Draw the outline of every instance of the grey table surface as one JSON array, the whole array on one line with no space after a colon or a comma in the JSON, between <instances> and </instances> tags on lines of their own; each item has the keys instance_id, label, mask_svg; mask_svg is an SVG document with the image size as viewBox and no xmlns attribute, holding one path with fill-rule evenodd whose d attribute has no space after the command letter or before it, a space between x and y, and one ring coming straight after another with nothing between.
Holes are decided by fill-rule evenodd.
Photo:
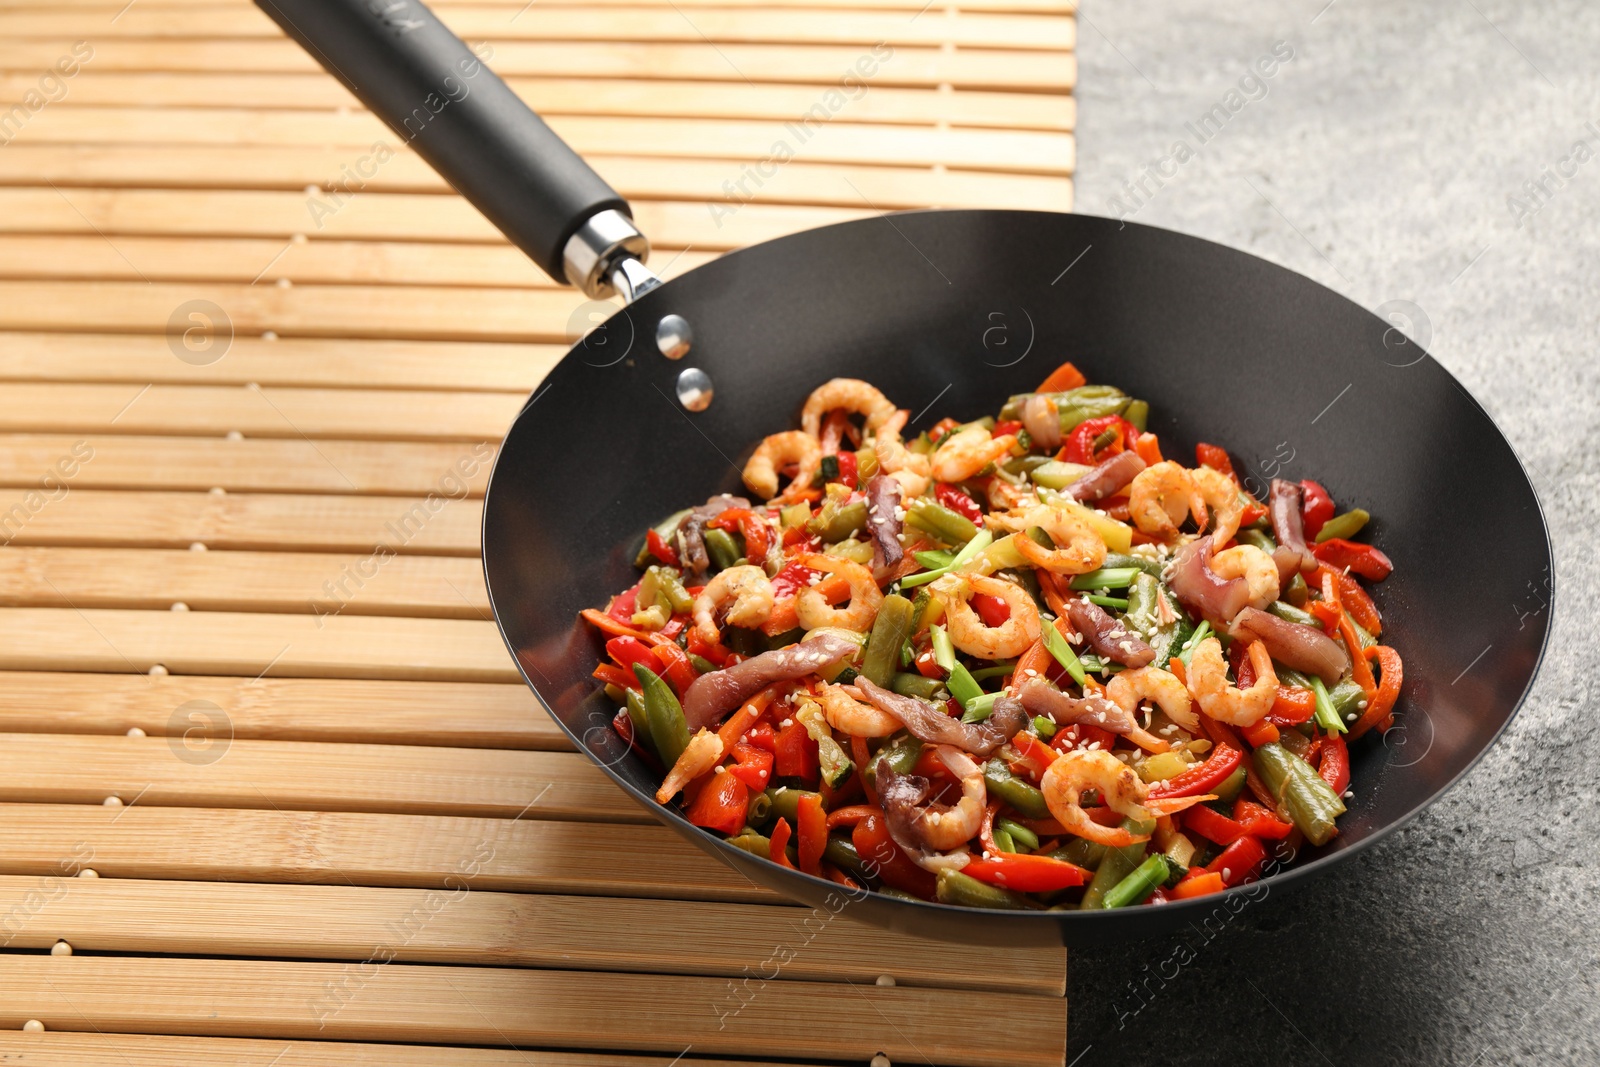
<instances>
[{"instance_id":1,"label":"grey table surface","mask_svg":"<svg viewBox=\"0 0 1600 1067\"><path fill-rule=\"evenodd\" d=\"M1600 7L1580 2L1512 4L1511 0L1270 0L1233 4L1185 0L1087 1L1079 14L1079 158L1077 210L1186 231L1277 261L1396 319L1487 408L1527 464L1549 521L1556 555L1552 637L1542 670L1517 720L1488 756L1427 813L1329 879L1252 905L1213 937L1197 932L1071 955L1069 1061L1076 1067L1161 1063L1298 1064L1600 1064L1600 871L1597 867L1600 667L1591 606L1600 595L1600 563L1591 542L1600 512L1600 300ZM1221 103L1228 118L1202 142L1188 126ZM1484 566L1494 566L1494 516L1483 516ZM1252 71L1276 47L1283 56L1268 79Z\"/></svg>"}]
</instances>

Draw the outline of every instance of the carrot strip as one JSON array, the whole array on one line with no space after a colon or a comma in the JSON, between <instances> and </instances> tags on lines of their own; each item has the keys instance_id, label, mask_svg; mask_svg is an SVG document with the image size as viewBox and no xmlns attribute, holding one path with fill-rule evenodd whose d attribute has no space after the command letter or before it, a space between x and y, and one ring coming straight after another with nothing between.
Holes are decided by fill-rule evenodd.
<instances>
[{"instance_id":1,"label":"carrot strip","mask_svg":"<svg viewBox=\"0 0 1600 1067\"><path fill-rule=\"evenodd\" d=\"M1146 808L1161 815L1169 816L1182 811L1199 803L1217 799L1216 794L1203 794L1192 796L1147 799L1143 804Z\"/></svg>"},{"instance_id":2,"label":"carrot strip","mask_svg":"<svg viewBox=\"0 0 1600 1067\"><path fill-rule=\"evenodd\" d=\"M827 820L827 827L830 831L842 825L854 826L862 820L868 817L881 815L881 810L876 804L862 804L838 808L829 814Z\"/></svg>"},{"instance_id":3,"label":"carrot strip","mask_svg":"<svg viewBox=\"0 0 1600 1067\"><path fill-rule=\"evenodd\" d=\"M1376 694L1369 699L1368 706L1356 723L1351 725L1347 740L1354 741L1376 725L1381 731L1387 730L1393 719L1393 710L1403 682L1403 665L1399 654L1391 647L1378 645L1366 650L1364 658L1377 659L1380 669L1380 679Z\"/></svg>"},{"instance_id":4,"label":"carrot strip","mask_svg":"<svg viewBox=\"0 0 1600 1067\"><path fill-rule=\"evenodd\" d=\"M1086 377L1069 361L1064 362L1048 375L1038 388L1036 392L1058 392L1078 388L1086 384Z\"/></svg>"},{"instance_id":5,"label":"carrot strip","mask_svg":"<svg viewBox=\"0 0 1600 1067\"><path fill-rule=\"evenodd\" d=\"M717 731L723 753L729 753L733 747L762 715L775 696L775 687L768 687L755 695L735 712Z\"/></svg>"},{"instance_id":6,"label":"carrot strip","mask_svg":"<svg viewBox=\"0 0 1600 1067\"><path fill-rule=\"evenodd\" d=\"M1142 433L1135 439L1134 448L1137 455L1148 465L1153 465L1163 462L1163 457L1161 453L1157 436L1152 433Z\"/></svg>"},{"instance_id":7,"label":"carrot strip","mask_svg":"<svg viewBox=\"0 0 1600 1067\"><path fill-rule=\"evenodd\" d=\"M614 636L630 636L654 645L658 645L667 640L658 633L651 633L631 627L608 615L595 609L589 608L580 612L580 616L601 631Z\"/></svg>"},{"instance_id":8,"label":"carrot strip","mask_svg":"<svg viewBox=\"0 0 1600 1067\"><path fill-rule=\"evenodd\" d=\"M1189 899L1222 891L1226 886L1220 872L1206 872L1185 879L1168 892L1168 899Z\"/></svg>"}]
</instances>

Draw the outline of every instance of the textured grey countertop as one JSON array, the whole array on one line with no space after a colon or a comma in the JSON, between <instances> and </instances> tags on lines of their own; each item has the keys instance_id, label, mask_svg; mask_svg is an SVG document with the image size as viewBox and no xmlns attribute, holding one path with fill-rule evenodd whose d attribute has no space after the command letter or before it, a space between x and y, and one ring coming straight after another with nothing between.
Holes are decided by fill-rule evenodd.
<instances>
[{"instance_id":1,"label":"textured grey countertop","mask_svg":"<svg viewBox=\"0 0 1600 1067\"><path fill-rule=\"evenodd\" d=\"M1600 732L1600 645L1593 638L1600 568L1591 540L1600 514L1600 104L1600 8L1579 2L1514 4L1509 0L1273 0L1236 4L1175 0L1115 4L1088 0L1080 14L1079 210L1177 229L1245 250L1306 274L1369 308L1390 310L1490 412L1527 464L1550 523L1556 554L1554 623L1548 653L1531 695L1503 740L1429 812L1331 877L1249 907L1212 938L1198 932L1071 955L1069 1061L1076 1067L1155 1064L1600 1064L1600 847ZM1189 127L1233 91L1237 106L1203 144ZM1278 47L1272 77L1240 81ZM1493 516L1484 516L1484 565L1493 566ZM1178 139L1196 151L1179 161Z\"/></svg>"}]
</instances>

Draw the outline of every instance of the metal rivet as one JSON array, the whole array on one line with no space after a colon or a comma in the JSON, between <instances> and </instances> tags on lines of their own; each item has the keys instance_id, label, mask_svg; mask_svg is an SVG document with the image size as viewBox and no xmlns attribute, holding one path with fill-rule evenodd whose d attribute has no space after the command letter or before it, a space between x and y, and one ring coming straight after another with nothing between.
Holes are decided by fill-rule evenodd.
<instances>
[{"instance_id":1,"label":"metal rivet","mask_svg":"<svg viewBox=\"0 0 1600 1067\"><path fill-rule=\"evenodd\" d=\"M656 332L656 339L659 351L668 359L679 360L689 352L693 342L693 331L687 320L676 314L668 314L659 321Z\"/></svg>"},{"instance_id":2,"label":"metal rivet","mask_svg":"<svg viewBox=\"0 0 1600 1067\"><path fill-rule=\"evenodd\" d=\"M688 410L698 412L707 409L714 398L714 389L710 378L702 369L690 367L683 370L677 378L676 393L681 404Z\"/></svg>"}]
</instances>

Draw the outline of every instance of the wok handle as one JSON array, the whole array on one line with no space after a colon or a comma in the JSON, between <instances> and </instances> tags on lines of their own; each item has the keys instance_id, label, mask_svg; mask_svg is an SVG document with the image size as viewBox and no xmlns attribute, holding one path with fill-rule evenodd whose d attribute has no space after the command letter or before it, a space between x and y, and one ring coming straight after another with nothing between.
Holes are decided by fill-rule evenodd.
<instances>
[{"instance_id":1,"label":"wok handle","mask_svg":"<svg viewBox=\"0 0 1600 1067\"><path fill-rule=\"evenodd\" d=\"M649 243L632 223L630 206L419 0L257 0L257 5L555 280L571 282L597 298L612 294L612 275L625 260L644 260Z\"/></svg>"}]
</instances>

